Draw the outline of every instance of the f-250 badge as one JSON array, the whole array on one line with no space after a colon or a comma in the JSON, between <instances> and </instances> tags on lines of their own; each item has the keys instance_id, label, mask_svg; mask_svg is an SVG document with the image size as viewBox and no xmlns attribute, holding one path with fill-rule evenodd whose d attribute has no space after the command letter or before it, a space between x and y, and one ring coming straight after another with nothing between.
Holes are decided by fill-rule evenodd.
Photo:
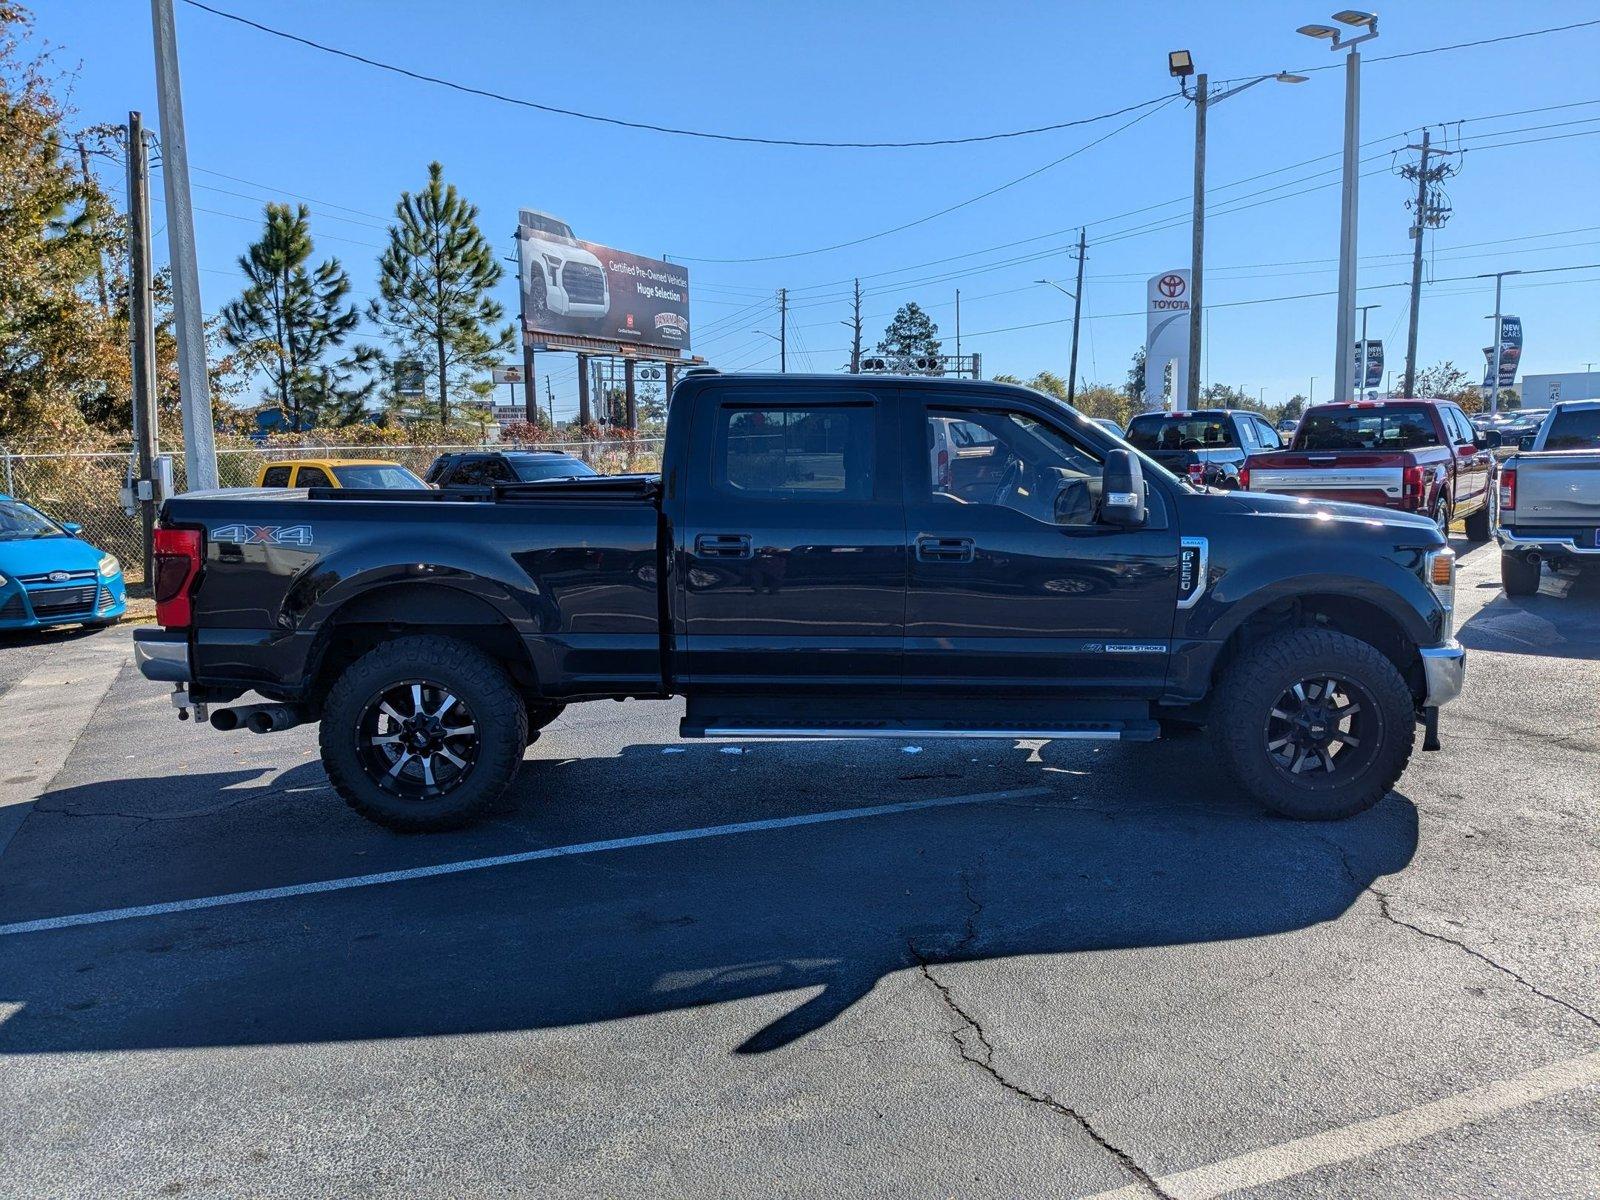
<instances>
[{"instance_id":1,"label":"f-250 badge","mask_svg":"<svg viewBox=\"0 0 1600 1200\"><path fill-rule=\"evenodd\" d=\"M257 544L307 546L312 544L312 528L308 525L297 525L284 527L235 524L211 530L211 541L241 544Z\"/></svg>"}]
</instances>

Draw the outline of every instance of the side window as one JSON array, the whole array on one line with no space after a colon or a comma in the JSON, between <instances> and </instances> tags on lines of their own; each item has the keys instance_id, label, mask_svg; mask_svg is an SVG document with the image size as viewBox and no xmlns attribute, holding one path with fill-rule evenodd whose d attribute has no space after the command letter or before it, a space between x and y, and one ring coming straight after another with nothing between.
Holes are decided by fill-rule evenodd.
<instances>
[{"instance_id":1,"label":"side window","mask_svg":"<svg viewBox=\"0 0 1600 1200\"><path fill-rule=\"evenodd\" d=\"M1250 450L1258 448L1260 439L1259 432L1252 418L1239 418L1237 421L1239 429L1239 439L1243 449Z\"/></svg>"},{"instance_id":2,"label":"side window","mask_svg":"<svg viewBox=\"0 0 1600 1200\"><path fill-rule=\"evenodd\" d=\"M929 499L933 502L1008 508L1046 524L1091 525L1100 495L1103 465L1096 455L1057 429L1019 411L929 409L927 415L927 442L929 449L926 480ZM981 431L974 440L985 448L980 466L970 453L963 453L964 439L971 430Z\"/></svg>"},{"instance_id":3,"label":"side window","mask_svg":"<svg viewBox=\"0 0 1600 1200\"><path fill-rule=\"evenodd\" d=\"M713 457L713 485L720 490L752 498L868 500L872 498L876 411L869 405L833 406L773 406L747 407L729 405L718 410Z\"/></svg>"},{"instance_id":4,"label":"side window","mask_svg":"<svg viewBox=\"0 0 1600 1200\"><path fill-rule=\"evenodd\" d=\"M449 486L485 486L492 482L492 476L489 469L491 460L478 458L459 461L449 480Z\"/></svg>"},{"instance_id":5,"label":"side window","mask_svg":"<svg viewBox=\"0 0 1600 1200\"><path fill-rule=\"evenodd\" d=\"M1475 440L1470 422L1461 411L1453 408L1445 408L1444 412L1447 420L1452 426L1452 439L1458 443L1471 443Z\"/></svg>"},{"instance_id":6,"label":"side window","mask_svg":"<svg viewBox=\"0 0 1600 1200\"><path fill-rule=\"evenodd\" d=\"M273 466L267 468L263 475L261 487L288 487L291 468L287 466Z\"/></svg>"},{"instance_id":7,"label":"side window","mask_svg":"<svg viewBox=\"0 0 1600 1200\"><path fill-rule=\"evenodd\" d=\"M1255 418L1254 425L1258 440L1264 449L1281 449L1283 444L1282 438L1277 431L1264 421Z\"/></svg>"},{"instance_id":8,"label":"side window","mask_svg":"<svg viewBox=\"0 0 1600 1200\"><path fill-rule=\"evenodd\" d=\"M424 477L424 481L431 484L438 484L446 472L451 460L442 456L432 463Z\"/></svg>"},{"instance_id":9,"label":"side window","mask_svg":"<svg viewBox=\"0 0 1600 1200\"><path fill-rule=\"evenodd\" d=\"M484 460L482 466L485 480L490 483L507 483L518 482L517 477L509 465L504 459L496 457Z\"/></svg>"},{"instance_id":10,"label":"side window","mask_svg":"<svg viewBox=\"0 0 1600 1200\"><path fill-rule=\"evenodd\" d=\"M329 487L333 485L327 474L320 468L312 466L303 466L298 469L297 478L297 486L302 488L317 487Z\"/></svg>"}]
</instances>

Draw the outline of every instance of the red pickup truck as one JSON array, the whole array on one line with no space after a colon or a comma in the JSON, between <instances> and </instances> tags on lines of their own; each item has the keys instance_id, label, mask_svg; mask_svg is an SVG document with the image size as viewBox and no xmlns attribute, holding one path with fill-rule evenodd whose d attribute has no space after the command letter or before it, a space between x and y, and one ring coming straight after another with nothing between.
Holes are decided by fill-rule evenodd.
<instances>
[{"instance_id":1,"label":"red pickup truck","mask_svg":"<svg viewBox=\"0 0 1600 1200\"><path fill-rule=\"evenodd\" d=\"M1496 432L1476 432L1462 409L1450 401L1409 399L1324 404L1307 410L1287 450L1250 455L1239 472L1240 486L1249 490L1365 504L1427 515L1446 533L1452 520L1463 519L1469 541L1487 541L1490 535L1490 500Z\"/></svg>"}]
</instances>

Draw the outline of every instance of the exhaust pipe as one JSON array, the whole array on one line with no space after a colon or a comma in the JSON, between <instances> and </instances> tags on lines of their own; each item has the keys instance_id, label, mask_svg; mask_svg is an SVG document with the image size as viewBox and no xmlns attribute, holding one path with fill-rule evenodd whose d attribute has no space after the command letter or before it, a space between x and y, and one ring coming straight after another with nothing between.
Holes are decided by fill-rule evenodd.
<instances>
[{"instance_id":1,"label":"exhaust pipe","mask_svg":"<svg viewBox=\"0 0 1600 1200\"><path fill-rule=\"evenodd\" d=\"M220 731L228 731L238 728L241 722L238 709L224 708L211 713L210 723L213 728Z\"/></svg>"},{"instance_id":2,"label":"exhaust pipe","mask_svg":"<svg viewBox=\"0 0 1600 1200\"><path fill-rule=\"evenodd\" d=\"M246 725L253 733L263 734L285 730L304 723L305 718L301 711L291 706L283 704L263 704L253 706L244 720Z\"/></svg>"}]
</instances>

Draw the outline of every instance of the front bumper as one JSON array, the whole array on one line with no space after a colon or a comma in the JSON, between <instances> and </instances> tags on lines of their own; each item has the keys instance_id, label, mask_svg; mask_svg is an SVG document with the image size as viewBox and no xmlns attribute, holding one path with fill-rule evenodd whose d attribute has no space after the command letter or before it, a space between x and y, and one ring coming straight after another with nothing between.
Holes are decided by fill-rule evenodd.
<instances>
[{"instance_id":1,"label":"front bumper","mask_svg":"<svg viewBox=\"0 0 1600 1200\"><path fill-rule=\"evenodd\" d=\"M1426 693L1423 708L1436 708L1456 698L1463 688L1466 650L1453 639L1437 647L1425 647L1420 650L1426 686Z\"/></svg>"},{"instance_id":2,"label":"front bumper","mask_svg":"<svg viewBox=\"0 0 1600 1200\"><path fill-rule=\"evenodd\" d=\"M180 631L170 631L165 629L141 627L134 630L135 663L142 674L151 681L187 684L192 677L189 659L188 635Z\"/></svg>"}]
</instances>

